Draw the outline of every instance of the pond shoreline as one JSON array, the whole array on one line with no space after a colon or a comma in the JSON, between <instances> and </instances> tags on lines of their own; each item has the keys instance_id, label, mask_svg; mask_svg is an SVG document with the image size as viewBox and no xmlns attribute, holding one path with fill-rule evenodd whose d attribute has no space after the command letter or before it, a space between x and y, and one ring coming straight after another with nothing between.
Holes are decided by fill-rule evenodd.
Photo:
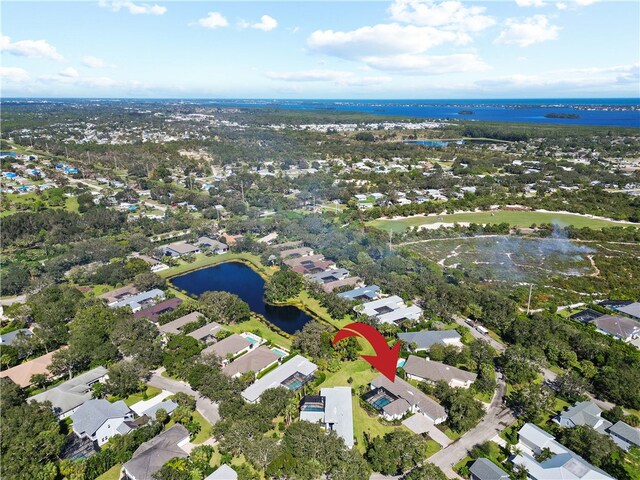
<instances>
[{"instance_id":1,"label":"pond shoreline","mask_svg":"<svg viewBox=\"0 0 640 480\"><path fill-rule=\"evenodd\" d=\"M266 272L266 267L246 257L239 257L221 259L218 262L214 261L205 265L200 265L194 268L170 275L166 277L170 285L170 288L182 294L194 299L198 299L198 294L174 283L175 279L190 275L201 270L219 267L228 264L240 264L248 268L260 277L265 284L271 276ZM267 302L263 295L259 301L266 307L292 307L305 314L309 319L304 324L312 320L328 325L333 329L337 329L335 325L325 319L321 315L298 298L293 298L284 302ZM264 313L256 310L254 305L250 305L253 316L274 332L286 337L290 339L295 332L290 333L284 330L281 326L267 318ZM231 289L227 289L218 287L212 290L227 291L231 293L238 294ZM247 297L242 300L248 301ZM255 303L256 299L251 299Z\"/></svg>"}]
</instances>

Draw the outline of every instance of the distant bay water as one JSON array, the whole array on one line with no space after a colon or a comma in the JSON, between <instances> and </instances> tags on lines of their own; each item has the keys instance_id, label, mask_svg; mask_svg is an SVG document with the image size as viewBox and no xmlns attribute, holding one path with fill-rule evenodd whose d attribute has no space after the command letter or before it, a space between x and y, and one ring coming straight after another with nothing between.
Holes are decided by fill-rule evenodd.
<instances>
[{"instance_id":1,"label":"distant bay water","mask_svg":"<svg viewBox=\"0 0 640 480\"><path fill-rule=\"evenodd\" d=\"M220 106L244 108L277 108L299 110L358 112L392 116L409 117L428 119L489 121L572 125L612 126L640 128L640 99L594 99L535 99L451 100L225 100L195 101Z\"/></svg>"}]
</instances>

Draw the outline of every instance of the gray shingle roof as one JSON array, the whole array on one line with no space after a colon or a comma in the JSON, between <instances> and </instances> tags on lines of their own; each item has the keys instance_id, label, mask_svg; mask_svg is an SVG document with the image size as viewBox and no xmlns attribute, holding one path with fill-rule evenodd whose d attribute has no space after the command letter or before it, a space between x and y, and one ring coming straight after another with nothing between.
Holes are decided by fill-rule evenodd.
<instances>
[{"instance_id":1,"label":"gray shingle roof","mask_svg":"<svg viewBox=\"0 0 640 480\"><path fill-rule=\"evenodd\" d=\"M92 397L92 390L90 385L107 375L107 369L103 367L97 367L53 388L29 398L29 401L35 401L39 403L50 401L54 412L59 415L67 412L81 405Z\"/></svg>"},{"instance_id":2,"label":"gray shingle roof","mask_svg":"<svg viewBox=\"0 0 640 480\"><path fill-rule=\"evenodd\" d=\"M184 426L177 424L147 442L143 443L134 453L132 459L127 462L123 466L128 475L138 480L153 480L153 476L166 462L175 457L184 458L188 456L177 444L189 436L188 432Z\"/></svg>"},{"instance_id":3,"label":"gray shingle roof","mask_svg":"<svg viewBox=\"0 0 640 480\"><path fill-rule=\"evenodd\" d=\"M87 401L82 405L71 415L74 431L79 434L85 433L91 435L97 431L100 426L104 424L107 420L117 418L124 418L132 412L123 400L112 403L103 399L92 399Z\"/></svg>"},{"instance_id":4,"label":"gray shingle roof","mask_svg":"<svg viewBox=\"0 0 640 480\"><path fill-rule=\"evenodd\" d=\"M456 330L444 330L442 331L425 331L415 332L399 333L398 336L401 340L409 344L413 343L417 344L417 349L428 350L433 344L444 344L444 340L460 340L461 336Z\"/></svg>"},{"instance_id":5,"label":"gray shingle roof","mask_svg":"<svg viewBox=\"0 0 640 480\"><path fill-rule=\"evenodd\" d=\"M174 334L178 334L181 328L189 323L197 321L201 317L204 315L199 312L195 311L181 317L158 327L161 332Z\"/></svg>"},{"instance_id":6,"label":"gray shingle roof","mask_svg":"<svg viewBox=\"0 0 640 480\"><path fill-rule=\"evenodd\" d=\"M403 367L407 374L411 375L435 382L442 380L448 383L455 380L462 382L472 382L476 380L477 374L460 369L440 362L436 362L412 355L410 355Z\"/></svg>"},{"instance_id":7,"label":"gray shingle roof","mask_svg":"<svg viewBox=\"0 0 640 480\"><path fill-rule=\"evenodd\" d=\"M609 432L610 432L622 438L628 442L640 446L640 430L634 428L622 421L619 421L609 428Z\"/></svg>"},{"instance_id":8,"label":"gray shingle roof","mask_svg":"<svg viewBox=\"0 0 640 480\"><path fill-rule=\"evenodd\" d=\"M244 349L252 345L250 341L243 337L237 334L233 334L224 339L208 347L202 352L203 354L214 353L224 360L228 354L234 355L234 356Z\"/></svg>"},{"instance_id":9,"label":"gray shingle roof","mask_svg":"<svg viewBox=\"0 0 640 480\"><path fill-rule=\"evenodd\" d=\"M279 360L282 357L265 346L261 346L256 349L240 357L231 363L225 366L222 371L227 375L232 376L245 373L250 371L257 373L268 366Z\"/></svg>"},{"instance_id":10,"label":"gray shingle roof","mask_svg":"<svg viewBox=\"0 0 640 480\"><path fill-rule=\"evenodd\" d=\"M216 470L209 475L203 480L237 480L238 476L236 472L232 468L225 464L223 464Z\"/></svg>"},{"instance_id":11,"label":"gray shingle roof","mask_svg":"<svg viewBox=\"0 0 640 480\"><path fill-rule=\"evenodd\" d=\"M564 412L560 413L560 418L563 419L570 420L575 425L587 425L593 428L600 422L602 421L601 414L601 410L594 402L588 401L580 402L570 407Z\"/></svg>"},{"instance_id":12,"label":"gray shingle roof","mask_svg":"<svg viewBox=\"0 0 640 480\"><path fill-rule=\"evenodd\" d=\"M27 329L18 329L2 335L0 335L0 344L7 345L12 345L15 340L16 340L21 333L24 337L28 337L32 336L32 332Z\"/></svg>"},{"instance_id":13,"label":"gray shingle roof","mask_svg":"<svg viewBox=\"0 0 640 480\"><path fill-rule=\"evenodd\" d=\"M479 480L509 480L509 475L505 471L500 468L491 461L485 458L478 458L471 466L469 470L473 476Z\"/></svg>"},{"instance_id":14,"label":"gray shingle roof","mask_svg":"<svg viewBox=\"0 0 640 480\"><path fill-rule=\"evenodd\" d=\"M446 418L447 414L444 408L432 399L405 381L398 377L392 382L383 375L380 375L371 382L371 385L377 388L383 388L397 397L405 399L409 404L418 406L420 410L434 421L441 418Z\"/></svg>"},{"instance_id":15,"label":"gray shingle roof","mask_svg":"<svg viewBox=\"0 0 640 480\"><path fill-rule=\"evenodd\" d=\"M638 318L640 319L640 302L636 302L626 306L620 307L617 310L633 317Z\"/></svg>"}]
</instances>

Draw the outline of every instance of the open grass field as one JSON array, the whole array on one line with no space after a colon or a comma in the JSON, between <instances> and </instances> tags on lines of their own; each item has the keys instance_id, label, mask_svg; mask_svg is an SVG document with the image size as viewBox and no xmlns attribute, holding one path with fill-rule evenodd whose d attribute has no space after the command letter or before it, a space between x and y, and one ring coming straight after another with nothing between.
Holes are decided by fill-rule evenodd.
<instances>
[{"instance_id":1,"label":"open grass field","mask_svg":"<svg viewBox=\"0 0 640 480\"><path fill-rule=\"evenodd\" d=\"M450 239L428 240L395 247L408 250L417 256L431 260L450 273L467 277L496 289L503 290L525 308L529 292L529 284L534 284L532 308L544 308L550 304L567 305L588 301L591 296L596 299L607 298L637 298L640 288L624 279L636 277L640 271L640 245L593 241L574 241L557 238L530 238L511 235L482 236Z\"/></svg>"},{"instance_id":2,"label":"open grass field","mask_svg":"<svg viewBox=\"0 0 640 480\"><path fill-rule=\"evenodd\" d=\"M571 225L578 228L587 227L594 229L600 229L604 227L625 226L630 224L603 219L592 218L574 214L551 212L530 212L497 210L492 212L469 212L428 216L417 216L395 219L382 219L370 221L369 225L382 230L397 233L401 233L411 228L415 228L423 225L464 223L493 224L507 223L513 227L529 227L533 224L557 223L561 225Z\"/></svg>"}]
</instances>

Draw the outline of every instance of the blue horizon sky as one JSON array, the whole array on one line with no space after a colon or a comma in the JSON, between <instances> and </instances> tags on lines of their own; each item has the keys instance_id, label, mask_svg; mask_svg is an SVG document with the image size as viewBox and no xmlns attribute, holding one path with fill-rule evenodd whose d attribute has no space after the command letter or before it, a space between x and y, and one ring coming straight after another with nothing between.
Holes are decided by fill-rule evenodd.
<instances>
[{"instance_id":1,"label":"blue horizon sky","mask_svg":"<svg viewBox=\"0 0 640 480\"><path fill-rule=\"evenodd\" d=\"M631 1L549 0L457 1L405 0L342 2L133 2L122 0L59 2L21 2L8 0L2 3L1 83L3 97L132 98L377 99L475 99L640 98L640 24L640 3Z\"/></svg>"}]
</instances>

